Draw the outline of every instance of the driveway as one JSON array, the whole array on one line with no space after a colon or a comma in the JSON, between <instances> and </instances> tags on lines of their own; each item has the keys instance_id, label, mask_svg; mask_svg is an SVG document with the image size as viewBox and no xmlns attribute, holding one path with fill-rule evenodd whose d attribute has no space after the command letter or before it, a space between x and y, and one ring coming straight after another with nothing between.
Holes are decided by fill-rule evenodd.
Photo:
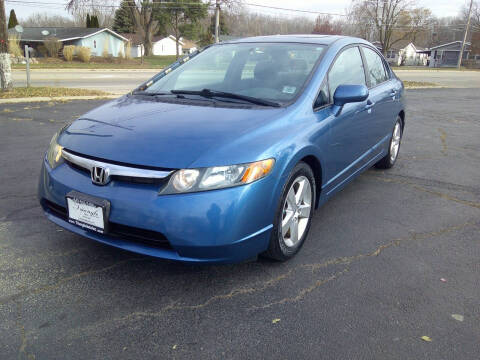
<instances>
[{"instance_id":1,"label":"driveway","mask_svg":"<svg viewBox=\"0 0 480 360\"><path fill-rule=\"evenodd\" d=\"M49 86L81 88L106 91L115 94L124 94L132 90L158 72L158 70L92 70L68 69L61 70L40 69L31 71L31 82L32 86ZM403 80L426 82L430 82L435 83L441 86L459 88L480 88L480 71L431 70L396 70L397 75ZM15 86L26 86L26 75L25 71L13 70L13 78Z\"/></svg>"},{"instance_id":2,"label":"driveway","mask_svg":"<svg viewBox=\"0 0 480 360\"><path fill-rule=\"evenodd\" d=\"M369 170L316 212L310 235L298 256L284 264L264 260L228 266L188 266L133 254L105 246L65 231L46 220L36 200L36 183L42 157L52 135L62 125L101 103L101 101L0 105L0 320L0 359L255 359L270 358L293 359L477 359L480 352L480 145L479 136L480 89L431 89L407 91L408 107L405 136L396 167L388 171Z\"/></svg>"}]
</instances>

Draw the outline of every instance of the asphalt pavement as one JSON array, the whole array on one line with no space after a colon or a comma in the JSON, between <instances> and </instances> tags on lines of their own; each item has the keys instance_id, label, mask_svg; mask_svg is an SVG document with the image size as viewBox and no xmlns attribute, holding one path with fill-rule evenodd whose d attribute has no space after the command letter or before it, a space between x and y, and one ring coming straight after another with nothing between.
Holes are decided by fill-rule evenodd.
<instances>
[{"instance_id":1,"label":"asphalt pavement","mask_svg":"<svg viewBox=\"0 0 480 360\"><path fill-rule=\"evenodd\" d=\"M48 86L81 88L106 91L113 94L124 94L132 90L142 83L150 78L159 71L154 69L138 70L134 69L114 70L50 69L36 69L31 71L31 82L32 86ZM402 80L425 82L430 82L440 86L458 88L480 88L480 71L462 71L439 69L441 70L413 70L406 68L404 69L394 70ZM26 86L26 74L24 70L13 70L13 78L15 86Z\"/></svg>"},{"instance_id":2,"label":"asphalt pavement","mask_svg":"<svg viewBox=\"0 0 480 360\"><path fill-rule=\"evenodd\" d=\"M343 359L478 359L480 352L480 159L480 89L427 89L407 91L408 105L405 134L397 165L389 171L368 170L315 213L310 234L301 252L291 261L280 263L264 260L228 266L190 266L137 255L106 246L70 233L49 222L42 213L36 198L36 185L43 154L53 133L64 124L103 102L99 101L0 105L0 359Z\"/></svg>"}]
</instances>

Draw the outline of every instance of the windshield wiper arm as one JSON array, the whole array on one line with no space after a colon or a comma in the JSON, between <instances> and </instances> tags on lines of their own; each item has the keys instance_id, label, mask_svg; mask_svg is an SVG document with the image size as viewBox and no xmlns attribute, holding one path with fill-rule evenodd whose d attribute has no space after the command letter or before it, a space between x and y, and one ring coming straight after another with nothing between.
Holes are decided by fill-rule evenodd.
<instances>
[{"instance_id":1,"label":"windshield wiper arm","mask_svg":"<svg viewBox=\"0 0 480 360\"><path fill-rule=\"evenodd\" d=\"M196 90L171 90L171 93L175 94L196 95L209 98L216 97L221 97L225 98L236 99L246 101L255 104L264 106L277 107L282 106L279 103L259 98L227 92L218 91L209 89L204 89L200 91Z\"/></svg>"}]
</instances>

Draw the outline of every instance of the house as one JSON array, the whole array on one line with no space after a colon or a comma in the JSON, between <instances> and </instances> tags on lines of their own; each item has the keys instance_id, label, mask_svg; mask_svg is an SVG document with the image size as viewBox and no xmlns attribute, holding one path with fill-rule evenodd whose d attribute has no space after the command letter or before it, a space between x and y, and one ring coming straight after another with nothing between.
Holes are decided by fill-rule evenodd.
<instances>
[{"instance_id":1,"label":"house","mask_svg":"<svg viewBox=\"0 0 480 360\"><path fill-rule=\"evenodd\" d=\"M387 61L390 65L397 66L401 66L405 65L410 66L426 66L428 56L421 51L425 50L416 46L411 42L407 40L403 41L398 41L386 52L385 57ZM380 42L377 41L372 43L374 45L382 52L382 47Z\"/></svg>"},{"instance_id":2,"label":"house","mask_svg":"<svg viewBox=\"0 0 480 360\"><path fill-rule=\"evenodd\" d=\"M173 35L169 35L169 36L161 38L155 41L153 45L152 51L153 55L159 55L163 56L168 55L177 55L176 48L176 39ZM183 48L184 44L179 38L178 52L181 56L183 53L182 46Z\"/></svg>"},{"instance_id":3,"label":"house","mask_svg":"<svg viewBox=\"0 0 480 360\"><path fill-rule=\"evenodd\" d=\"M145 51L143 43L143 38L139 35L141 34L133 33L122 33L120 35L126 38L130 43L130 56L133 58L137 58L143 56L145 53Z\"/></svg>"},{"instance_id":4,"label":"house","mask_svg":"<svg viewBox=\"0 0 480 360\"><path fill-rule=\"evenodd\" d=\"M462 41L456 41L448 43L439 45L430 48L423 51L429 58L429 67L453 67L457 66L458 61L460 54L462 43ZM469 59L470 48L471 44L466 41L462 59L465 60Z\"/></svg>"},{"instance_id":5,"label":"house","mask_svg":"<svg viewBox=\"0 0 480 360\"><path fill-rule=\"evenodd\" d=\"M127 40L108 28L82 28L48 27L24 27L22 32L17 32L15 28L9 29L9 36L15 36L19 38L21 46L28 45L37 50L39 46L45 41L51 38L55 38L59 40L63 46L67 45L84 46L91 48L92 55L101 56L106 46L109 55L117 56L124 51L124 42Z\"/></svg>"},{"instance_id":6,"label":"house","mask_svg":"<svg viewBox=\"0 0 480 360\"><path fill-rule=\"evenodd\" d=\"M183 44L182 48L183 50L183 54L186 55L190 54L198 50L198 45L194 42L190 40L184 38L180 38L180 42L181 40Z\"/></svg>"},{"instance_id":7,"label":"house","mask_svg":"<svg viewBox=\"0 0 480 360\"><path fill-rule=\"evenodd\" d=\"M152 42L152 54L161 56L170 55L176 55L176 39L172 34L166 37L162 36L157 36L153 37ZM135 33L136 34L120 34L129 40L131 44L131 57L135 58L144 55L144 43L143 39L140 35ZM188 54L192 53L198 49L198 45L192 41L184 38L179 38L179 54L181 55Z\"/></svg>"},{"instance_id":8,"label":"house","mask_svg":"<svg viewBox=\"0 0 480 360\"><path fill-rule=\"evenodd\" d=\"M397 66L427 66L428 55L423 52L425 49L416 46L411 42L409 43L398 51L398 55Z\"/></svg>"},{"instance_id":9,"label":"house","mask_svg":"<svg viewBox=\"0 0 480 360\"><path fill-rule=\"evenodd\" d=\"M124 54L126 38L107 28L91 28L69 27L24 27L22 32L19 32L13 28L8 30L9 36L15 36L19 38L21 46L28 45L36 50L37 56L42 54L39 47L46 40L50 38L55 38L59 40L63 46L70 45L90 47L92 56L101 56L105 50L111 55L115 57Z\"/></svg>"}]
</instances>

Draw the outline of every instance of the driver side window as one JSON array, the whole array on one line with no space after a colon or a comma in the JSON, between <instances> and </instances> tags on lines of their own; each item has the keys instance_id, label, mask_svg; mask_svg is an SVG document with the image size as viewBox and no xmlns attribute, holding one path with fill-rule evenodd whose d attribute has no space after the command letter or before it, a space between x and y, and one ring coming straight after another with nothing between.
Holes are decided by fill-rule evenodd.
<instances>
[{"instance_id":1,"label":"driver side window","mask_svg":"<svg viewBox=\"0 0 480 360\"><path fill-rule=\"evenodd\" d=\"M333 96L337 87L340 85L366 85L366 81L362 58L360 52L360 50L357 46L348 48L340 53L340 54L336 59L328 74L328 78L330 90L330 102L333 102Z\"/></svg>"}]
</instances>

